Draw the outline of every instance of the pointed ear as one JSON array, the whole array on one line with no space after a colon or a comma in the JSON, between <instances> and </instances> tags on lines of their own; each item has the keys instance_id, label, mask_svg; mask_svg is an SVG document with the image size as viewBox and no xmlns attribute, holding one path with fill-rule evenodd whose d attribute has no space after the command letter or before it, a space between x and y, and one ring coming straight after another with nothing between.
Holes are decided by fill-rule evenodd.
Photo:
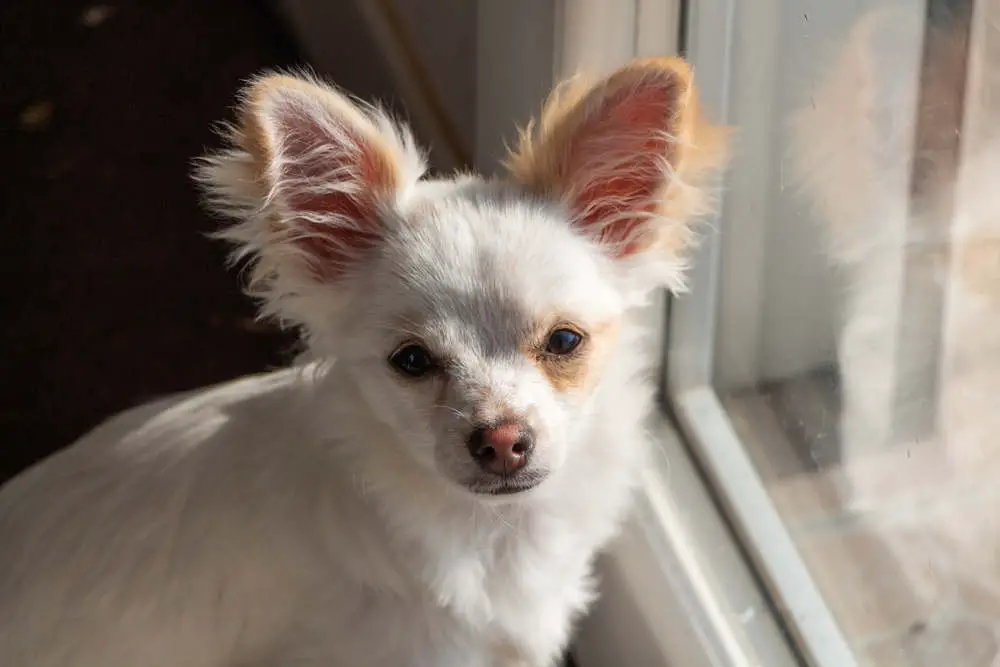
<instances>
[{"instance_id":1,"label":"pointed ear","mask_svg":"<svg viewBox=\"0 0 1000 667\"><path fill-rule=\"evenodd\" d=\"M284 75L267 75L252 81L242 94L237 123L228 129L229 149L202 159L195 176L206 192L209 207L236 222L218 235L236 244L235 258L251 257L250 291L264 298L265 313L296 317L285 307L319 287L327 289L350 273L371 249L379 244L382 233L381 215L399 201L423 174L425 164L407 129L396 125L379 110L358 104L328 86L309 79Z\"/></svg>"},{"instance_id":2,"label":"pointed ear","mask_svg":"<svg viewBox=\"0 0 1000 667\"><path fill-rule=\"evenodd\" d=\"M709 125L701 115L689 65L677 58L637 60L590 87L572 79L556 89L546 103L538 122L530 124L521 134L519 146L506 165L516 181L543 195L561 199L573 215L573 223L618 258L635 256L657 248L678 261L691 238L690 223L693 217L706 211L705 177L714 175L726 160L727 130Z\"/></svg>"}]
</instances>

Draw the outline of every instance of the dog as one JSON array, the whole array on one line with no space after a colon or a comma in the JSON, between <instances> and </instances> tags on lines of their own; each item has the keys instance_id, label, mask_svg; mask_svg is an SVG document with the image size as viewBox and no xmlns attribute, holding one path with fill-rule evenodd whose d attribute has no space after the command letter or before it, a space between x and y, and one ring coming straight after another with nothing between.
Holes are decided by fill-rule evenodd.
<instances>
[{"instance_id":1,"label":"dog","mask_svg":"<svg viewBox=\"0 0 1000 667\"><path fill-rule=\"evenodd\" d=\"M508 158L503 178L430 178L411 133L376 107L361 103L313 77L281 73L258 76L242 92L237 119L226 130L227 147L202 159L195 173L210 208L232 221L218 235L232 244L263 314L301 332L305 353L292 367L160 400L122 413L6 485L0 495L0 664L38 667L547 666L560 661L575 622L595 597L592 561L621 523L650 443L643 425L653 406L654 387L636 310L661 288L682 289L686 253L698 235L693 223L711 207L712 180L725 162L727 130L704 119L688 64L668 58L635 61L590 85L578 77L557 86Z\"/></svg>"}]
</instances>

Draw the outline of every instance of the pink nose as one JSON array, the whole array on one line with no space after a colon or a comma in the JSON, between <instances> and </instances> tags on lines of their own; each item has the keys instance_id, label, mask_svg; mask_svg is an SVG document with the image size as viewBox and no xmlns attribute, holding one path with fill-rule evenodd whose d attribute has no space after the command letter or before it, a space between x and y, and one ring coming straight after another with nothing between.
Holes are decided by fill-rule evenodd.
<instances>
[{"instance_id":1,"label":"pink nose","mask_svg":"<svg viewBox=\"0 0 1000 667\"><path fill-rule=\"evenodd\" d=\"M525 466L534 445L534 437L531 429L520 421L508 420L493 425L477 427L471 434L468 441L468 448L472 456L483 469L498 475L510 475Z\"/></svg>"}]
</instances>

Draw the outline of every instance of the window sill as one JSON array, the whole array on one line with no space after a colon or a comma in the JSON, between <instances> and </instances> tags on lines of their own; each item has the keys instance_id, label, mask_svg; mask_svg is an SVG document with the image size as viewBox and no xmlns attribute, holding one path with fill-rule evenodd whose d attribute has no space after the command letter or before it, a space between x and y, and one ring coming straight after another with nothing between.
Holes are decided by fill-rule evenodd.
<instances>
[{"instance_id":1,"label":"window sill","mask_svg":"<svg viewBox=\"0 0 1000 667\"><path fill-rule=\"evenodd\" d=\"M644 476L633 514L622 534L599 563L602 596L581 626L573 652L578 667L602 667L613 664L619 667L713 667L732 666L791 667L799 665L782 630L742 553L704 484L700 474L673 427L662 417L657 427L662 436L660 454Z\"/></svg>"}]
</instances>

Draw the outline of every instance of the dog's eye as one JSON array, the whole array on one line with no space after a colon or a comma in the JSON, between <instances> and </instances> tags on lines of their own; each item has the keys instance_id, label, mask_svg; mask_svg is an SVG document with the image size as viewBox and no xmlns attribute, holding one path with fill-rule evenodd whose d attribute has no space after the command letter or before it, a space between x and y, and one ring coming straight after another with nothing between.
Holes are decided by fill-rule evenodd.
<instances>
[{"instance_id":1,"label":"dog's eye","mask_svg":"<svg viewBox=\"0 0 1000 667\"><path fill-rule=\"evenodd\" d=\"M582 335L570 329L562 328L552 332L549 337L546 346L546 352L556 355L565 355L571 353L579 346L582 341Z\"/></svg>"},{"instance_id":2,"label":"dog's eye","mask_svg":"<svg viewBox=\"0 0 1000 667\"><path fill-rule=\"evenodd\" d=\"M389 359L390 364L398 371L410 377L421 377L435 369L436 365L432 355L424 348L417 344L412 343L403 346L393 353Z\"/></svg>"}]
</instances>

